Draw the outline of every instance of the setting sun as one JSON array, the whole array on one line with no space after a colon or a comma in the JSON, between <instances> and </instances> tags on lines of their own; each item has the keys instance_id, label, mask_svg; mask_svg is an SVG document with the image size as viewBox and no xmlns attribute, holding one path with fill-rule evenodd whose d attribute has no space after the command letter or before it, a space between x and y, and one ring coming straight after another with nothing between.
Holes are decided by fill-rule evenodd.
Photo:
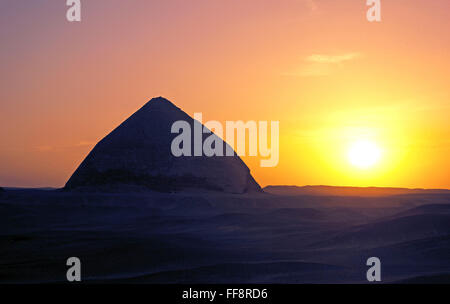
<instances>
[{"instance_id":1,"label":"setting sun","mask_svg":"<svg viewBox=\"0 0 450 304\"><path fill-rule=\"evenodd\" d=\"M348 151L348 160L352 165L362 169L366 169L372 167L379 162L381 155L381 151L379 147L375 143L370 141L365 140L363 141L357 141L351 145Z\"/></svg>"}]
</instances>

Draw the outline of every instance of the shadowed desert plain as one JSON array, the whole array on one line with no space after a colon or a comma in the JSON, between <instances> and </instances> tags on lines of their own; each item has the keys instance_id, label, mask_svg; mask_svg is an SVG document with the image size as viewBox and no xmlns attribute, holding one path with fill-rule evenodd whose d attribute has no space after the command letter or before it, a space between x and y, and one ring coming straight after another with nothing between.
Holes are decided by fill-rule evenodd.
<instances>
[{"instance_id":1,"label":"shadowed desert plain","mask_svg":"<svg viewBox=\"0 0 450 304\"><path fill-rule=\"evenodd\" d=\"M207 191L176 193L140 192L136 191L124 193L67 192L59 190L40 190L8 189L0 195L1 222L0 251L0 282L65 282L66 262L67 257L76 256L82 261L84 282L179 283L365 283L367 267L365 263L368 257L375 256L381 258L383 282L416 282L428 276L427 282L448 282L450 270L450 196L449 192L431 193L418 191L390 196L369 196L290 195L264 193L242 194L225 194Z\"/></svg>"}]
</instances>

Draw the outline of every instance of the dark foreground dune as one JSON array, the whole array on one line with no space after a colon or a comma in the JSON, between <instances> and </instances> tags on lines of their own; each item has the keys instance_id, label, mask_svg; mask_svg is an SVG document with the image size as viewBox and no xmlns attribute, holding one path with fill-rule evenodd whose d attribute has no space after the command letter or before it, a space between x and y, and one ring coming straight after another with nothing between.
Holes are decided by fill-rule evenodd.
<instances>
[{"instance_id":1,"label":"dark foreground dune","mask_svg":"<svg viewBox=\"0 0 450 304\"><path fill-rule=\"evenodd\" d=\"M82 278L84 282L175 283L366 283L366 259L374 255L382 260L382 282L412 283L429 281L447 283L450 273L450 195L443 193L418 193L376 197L301 195L279 195L260 193L239 195L210 192L178 193L137 192L131 193L99 193L10 189L0 194L0 282L6 283L65 282L67 257L78 256L82 263Z\"/></svg>"}]
</instances>

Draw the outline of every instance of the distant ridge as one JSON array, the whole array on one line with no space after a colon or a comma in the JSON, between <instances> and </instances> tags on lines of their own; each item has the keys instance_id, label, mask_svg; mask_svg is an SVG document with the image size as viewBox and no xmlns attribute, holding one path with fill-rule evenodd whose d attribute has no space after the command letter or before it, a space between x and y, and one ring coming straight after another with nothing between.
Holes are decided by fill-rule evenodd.
<instances>
[{"instance_id":1,"label":"distant ridge","mask_svg":"<svg viewBox=\"0 0 450 304\"><path fill-rule=\"evenodd\" d=\"M199 189L233 193L244 193L262 190L250 173L249 169L238 155L222 157L218 156L187 156L176 157L172 155L171 148L172 139L179 135L171 133L171 127L175 121L186 121L194 131L194 119L168 100L162 97L152 99L127 119L98 143L76 170L65 185L65 190L93 188L100 191L114 191L122 189L129 189L144 188L157 191L166 192L179 191L187 189ZM202 134L205 139L212 134ZM224 141L224 152L228 145ZM194 146L190 148L192 155ZM192 131L191 137L195 136Z\"/></svg>"},{"instance_id":2,"label":"distant ridge","mask_svg":"<svg viewBox=\"0 0 450 304\"><path fill-rule=\"evenodd\" d=\"M379 187L354 187L332 186L325 186L321 185L313 186L310 185L306 186L284 186L282 185L278 186L270 185L263 188L264 192L273 194L290 196L299 195L326 196L386 196L408 194L415 194L424 193L429 194L431 193L450 194L450 190L444 189L418 189L401 188Z\"/></svg>"},{"instance_id":3,"label":"distant ridge","mask_svg":"<svg viewBox=\"0 0 450 304\"><path fill-rule=\"evenodd\" d=\"M61 188L51 187L4 187L3 190L5 191L12 190L10 191L17 190L22 190L31 191L36 190L51 191L60 189Z\"/></svg>"}]
</instances>

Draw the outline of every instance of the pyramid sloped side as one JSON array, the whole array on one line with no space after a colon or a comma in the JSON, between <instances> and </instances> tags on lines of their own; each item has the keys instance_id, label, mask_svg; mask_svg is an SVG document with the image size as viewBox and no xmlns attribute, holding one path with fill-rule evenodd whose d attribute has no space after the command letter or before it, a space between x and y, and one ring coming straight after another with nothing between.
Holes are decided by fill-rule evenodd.
<instances>
[{"instance_id":1,"label":"pyramid sloped side","mask_svg":"<svg viewBox=\"0 0 450 304\"><path fill-rule=\"evenodd\" d=\"M243 161L236 155L231 157L208 157L204 156L188 157L174 157L170 151L172 139L178 134L171 134L171 127L174 122L180 120L188 122L193 130L194 119L165 99L158 98L152 100L131 116L98 143L76 170L66 184L65 189L73 189L83 187L113 186L125 184L143 186L150 189L161 191L173 191L188 188L195 188L237 193L242 193L252 191L261 191L260 187L251 175L250 171ZM207 133L204 137L211 135Z\"/></svg>"}]
</instances>

